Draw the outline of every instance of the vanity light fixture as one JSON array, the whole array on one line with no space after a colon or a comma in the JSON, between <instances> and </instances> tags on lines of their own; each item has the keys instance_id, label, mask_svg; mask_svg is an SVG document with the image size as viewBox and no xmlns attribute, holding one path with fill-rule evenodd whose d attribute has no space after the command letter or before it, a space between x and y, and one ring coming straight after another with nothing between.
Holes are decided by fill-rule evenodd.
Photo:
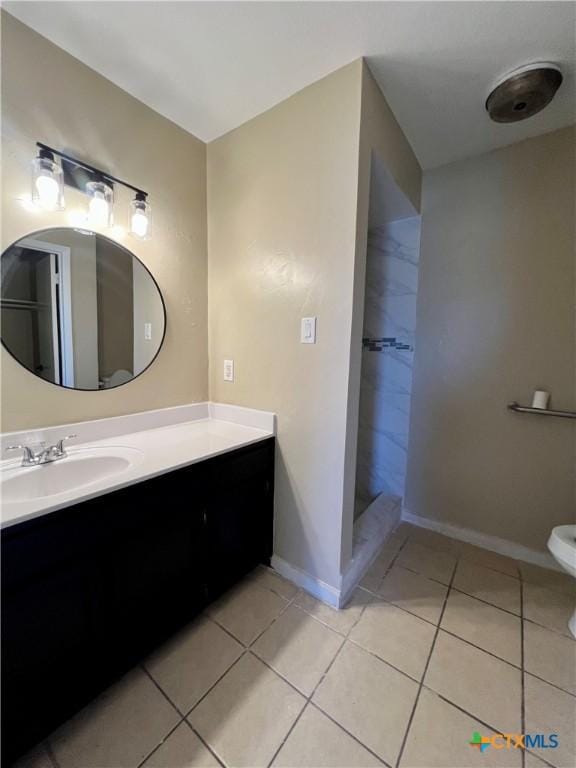
<instances>
[{"instance_id":1,"label":"vanity light fixture","mask_svg":"<svg viewBox=\"0 0 576 768\"><path fill-rule=\"evenodd\" d=\"M102 177L86 184L86 192L90 198L88 209L88 220L91 225L100 228L104 228L112 226L113 214L112 216L114 197L113 186Z\"/></svg>"},{"instance_id":2,"label":"vanity light fixture","mask_svg":"<svg viewBox=\"0 0 576 768\"><path fill-rule=\"evenodd\" d=\"M38 155L32 162L32 202L45 210L52 211L61 210L65 207L63 191L63 172L61 167L55 162L54 153L46 147L39 147Z\"/></svg>"},{"instance_id":3,"label":"vanity light fixture","mask_svg":"<svg viewBox=\"0 0 576 768\"><path fill-rule=\"evenodd\" d=\"M106 172L40 142L37 142L38 156L33 162L32 189L32 201L37 205L47 210L63 210L65 206L63 192L64 184L77 189L89 196L88 211L88 222L95 227L102 229L111 227L113 223L114 185L118 184L132 190L136 195L130 205L131 214L130 231L138 239L148 239L150 235L150 208L145 191ZM60 160L60 165L55 161L57 156Z\"/></svg>"},{"instance_id":4,"label":"vanity light fixture","mask_svg":"<svg viewBox=\"0 0 576 768\"><path fill-rule=\"evenodd\" d=\"M131 204L131 234L140 239L150 239L151 215L151 208L147 200L147 195L143 192L137 192L135 197Z\"/></svg>"}]
</instances>

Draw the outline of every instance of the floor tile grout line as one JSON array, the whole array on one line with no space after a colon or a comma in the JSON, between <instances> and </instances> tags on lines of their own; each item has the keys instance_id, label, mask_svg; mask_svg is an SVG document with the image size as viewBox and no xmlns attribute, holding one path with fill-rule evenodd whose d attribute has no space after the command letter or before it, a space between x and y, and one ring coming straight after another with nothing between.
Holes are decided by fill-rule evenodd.
<instances>
[{"instance_id":1,"label":"floor tile grout line","mask_svg":"<svg viewBox=\"0 0 576 768\"><path fill-rule=\"evenodd\" d=\"M522 668L515 665L508 661L489 652L450 632L448 632L440 627L442 618L452 586L450 584L444 600L444 605L437 625L426 622L437 629L429 654L427 662L421 679L420 688L417 697L418 698L422 688L425 688L438 697L450 705L454 707L472 719L488 728L496 733L500 733L501 730L486 722L481 718L458 705L445 696L424 683L425 676L439 632L442 631L453 636L469 645L478 649L518 670L522 673ZM364 612L369 604L362 607L362 611L354 624L348 631L346 637L346 641L348 641L410 679L413 682L419 682L412 677L369 650L364 648L350 637L354 627L358 624ZM314 694L313 693L307 702L315 707L358 742L362 746L370 751L359 739L345 729L338 721L333 718L311 699ZM318 687L341 651L346 646L344 642L316 687ZM363 587L361 588L374 597L382 599L381 596ZM453 572L453 578L454 578L459 560L457 560ZM378 759L382 761L380 756L372 752ZM405 611L405 612L418 618L415 614ZM400 761L402 753L399 754L398 761ZM415 701L414 710L415 712L417 701ZM408 734L409 725L406 732L406 737ZM511 614L519 618L518 614ZM392 562L388 570L393 566Z\"/></svg>"},{"instance_id":2,"label":"floor tile grout line","mask_svg":"<svg viewBox=\"0 0 576 768\"><path fill-rule=\"evenodd\" d=\"M451 580L446 593L434 636L420 682L412 709L400 748L395 765L399 768L407 741L421 693L424 684L424 680L428 669L440 630L440 627L451 590L452 583L454 579L460 558L458 557L454 565Z\"/></svg>"},{"instance_id":3,"label":"floor tile grout line","mask_svg":"<svg viewBox=\"0 0 576 768\"><path fill-rule=\"evenodd\" d=\"M322 709L312 698L346 645L347 641L378 659L409 679L413 682L417 680L351 639L350 635L361 619L369 604L362 605L357 618L346 632L338 631L297 604L297 598L303 591L298 588L290 599L270 587L258 584L262 588L274 594L286 603L280 612L248 645L237 638L225 627L207 613L203 615L237 642L243 649L239 656L219 677L187 713L183 714L149 672L143 660L139 665L163 696L176 711L180 719L138 766L142 766L166 741L184 721L187 725L220 764L224 765L223 761L204 740L187 719L192 712L219 683L226 674L248 653L261 662L305 699L305 703L272 759L274 760L309 705L321 712L337 726L365 749L386 765L385 761ZM332 660L317 682L309 696L307 696L272 667L256 655L252 648L261 636L269 630L292 605L296 606L304 613L342 638L342 642ZM451 590L467 594L453 585L457 567L462 558L461 554L457 556L449 586L425 574L418 575L448 588L437 625L383 598L378 592L357 584L356 589L361 589L373 598L381 600L435 627L435 633L398 758L397 765L399 765L407 740L422 688L429 690L448 703L479 722L484 722L423 683L434 649L440 631L443 631L515 668L514 664L493 654L456 635L440 628L441 623ZM524 676L528 674L524 664L524 620L560 636L567 637L560 632L530 619L525 619L523 613L523 591L525 582L520 576L519 581L521 593L521 667L522 689L522 726L524 730ZM390 562L379 582L379 589L387 576L398 561L399 556L410 541L410 533ZM43 743L50 761L55 767L60 768L48 738ZM532 676L573 697L575 695L536 675ZM474 596L469 596L497 608L518 618L519 615ZM511 576L494 569L488 569L505 576ZM441 551L429 549L440 554L450 554ZM548 765L551 765L537 754L538 758ZM491 729L498 732L493 726L483 723ZM409 571L420 573L409 568L405 568ZM525 757L523 751L522 758L524 764Z\"/></svg>"},{"instance_id":4,"label":"floor tile grout line","mask_svg":"<svg viewBox=\"0 0 576 768\"><path fill-rule=\"evenodd\" d=\"M334 656L318 680L310 694L306 696L292 683L280 673L272 667L265 660L259 659L276 674L301 695L305 696L306 700L305 704L295 721L284 738L283 742L273 756L269 766L271 766L276 757L308 705L313 706L332 721L339 728L374 756L388 768L391 768L391 766L340 724L319 706L313 700L314 695L336 661L336 660L344 648L354 627L357 625L369 604L365 604L362 608L358 617L354 623L349 629L346 635L342 637L342 641ZM253 650L248 651L255 655Z\"/></svg>"},{"instance_id":5,"label":"floor tile grout line","mask_svg":"<svg viewBox=\"0 0 576 768\"><path fill-rule=\"evenodd\" d=\"M140 668L170 705L174 708L180 719L175 725L143 760L139 763L138 768L158 749L182 722L186 722L219 763L223 765L221 760L187 720L187 718L193 710L210 692L230 670L248 651L249 647L237 638L216 620L206 612L202 612L196 620L203 618L208 620L216 625L242 646L242 652L193 706L193 707L184 714L155 679L145 665L145 659L137 664L135 668ZM298 592L289 600L268 587L261 587L275 594L287 602L280 615L266 627L265 631L284 613L294 600ZM50 735L43 741L49 758L55 768L60 768L49 742Z\"/></svg>"},{"instance_id":6,"label":"floor tile grout line","mask_svg":"<svg viewBox=\"0 0 576 768\"><path fill-rule=\"evenodd\" d=\"M300 718L307 707L315 693L318 687L333 664L335 660L340 653L346 642L346 638L342 638L342 641L332 660L327 666L309 695L305 694L300 690L290 681L286 677L276 670L266 661L257 657L254 651L249 651L274 673L277 675L302 696L305 698L305 703L301 711L288 731L285 737L273 756L269 764L271 766L279 752L293 730L297 722Z\"/></svg>"},{"instance_id":7,"label":"floor tile grout line","mask_svg":"<svg viewBox=\"0 0 576 768\"><path fill-rule=\"evenodd\" d=\"M530 750L525 750L526 753L531 755L536 758L544 764L542 765L549 766L549 768L558 768L558 766L553 764L549 762L539 754L534 752Z\"/></svg>"},{"instance_id":8,"label":"floor tile grout line","mask_svg":"<svg viewBox=\"0 0 576 768\"><path fill-rule=\"evenodd\" d=\"M279 614L245 647L251 649L260 638L281 618L293 604L296 595L294 595L287 603L283 608Z\"/></svg>"},{"instance_id":9,"label":"floor tile grout line","mask_svg":"<svg viewBox=\"0 0 576 768\"><path fill-rule=\"evenodd\" d=\"M454 591L477 600L482 603L498 609L508 614L519 618L520 614L505 608L501 606L479 597L464 590L455 586L452 586L453 591ZM521 587L521 582L518 582L518 586Z\"/></svg>"},{"instance_id":10,"label":"floor tile grout line","mask_svg":"<svg viewBox=\"0 0 576 768\"><path fill-rule=\"evenodd\" d=\"M409 675L375 654L367 650L350 638L351 633L360 620L366 609L367 605L362 606L362 609L358 617L351 627L345 633L336 630L328 624L312 614L302 607L297 605L296 600L302 590L298 590L292 598L288 600L287 604L276 618L248 645L241 643L245 649L244 655L248 652L260 661L289 685L297 692L306 699L304 706L298 715L273 756L269 765L271 765L277 756L309 705L313 706L335 723L335 725L345 732L355 741L381 761L386 765L389 765L382 758L371 750L352 734L347 731L342 725L335 720L327 713L322 710L312 699L317 689L321 684L348 641L376 658L380 661L388 665L414 682L414 678ZM265 661L257 656L252 647L263 634L286 612L290 605L295 605L308 616L328 629L344 638L339 648L334 657L320 678L309 696L305 696L301 691L282 675ZM454 588L452 584L460 557L457 557L452 576L451 582L448 586L439 620L436 625L431 622L427 622L436 629L435 635L421 681L410 721L406 731L405 737L398 760L400 761L418 700L422 687L424 687L437 695L451 705L459 709L468 716L477 721L482 722L479 718L463 709L429 687L424 685L424 679L434 648L440 629L440 625L449 595L452 588L459 593L463 591ZM408 543L409 537L407 537L406 541L402 544L395 556L390 563L385 573L378 582L380 586L396 562L403 548ZM457 638L462 641L485 652L512 667L517 668L514 664L491 653L461 638ZM357 588L359 588L365 591L372 597L383 599L381 595L374 591L359 584ZM499 606L495 606L487 601L482 600L479 598L475 598L482 602L497 608L518 618L518 615ZM446 587L447 585L424 574L419 574ZM496 732L499 731L489 724L484 723L485 726ZM268 588L280 597L286 600L288 599L276 592L272 589ZM409 611L404 611L409 614L426 621ZM493 571L505 576L511 576L498 571ZM225 629L236 641L238 639ZM190 723L186 720L187 724L191 727ZM522 581L518 580L522 586ZM408 568L405 570L412 570ZM394 606L399 608L401 606Z\"/></svg>"},{"instance_id":11,"label":"floor tile grout line","mask_svg":"<svg viewBox=\"0 0 576 768\"><path fill-rule=\"evenodd\" d=\"M305 696L306 702L304 706L285 736L282 742L274 754L269 764L269 768L271 766L308 706L312 705L325 714L319 707L312 702L313 697L338 657L345 645L353 629L359 622L368 604L362 606L358 617L344 635L340 633L336 633L343 639L334 656L324 671L308 696ZM305 695L295 687L291 682L272 667L264 660L257 656L261 661L302 695ZM340 724L333 720L335 724L366 749L368 749L365 745L346 731ZM301 610L311 618L316 619L302 609ZM368 750L377 757L371 750ZM255 655L254 651L249 651ZM327 625L323 625L330 629ZM293 598L296 599L297 595Z\"/></svg>"},{"instance_id":12,"label":"floor tile grout line","mask_svg":"<svg viewBox=\"0 0 576 768\"><path fill-rule=\"evenodd\" d=\"M387 768L392 768L392 765L385 760L372 749L366 745L356 736L352 732L348 730L332 716L327 712L318 704L314 701L310 701L309 704L325 716L358 744L375 757Z\"/></svg>"},{"instance_id":13,"label":"floor tile grout line","mask_svg":"<svg viewBox=\"0 0 576 768\"><path fill-rule=\"evenodd\" d=\"M414 543L436 553L440 554L451 555L459 561L461 560L469 564L484 568L493 572L518 580L522 579L520 575L514 575L508 572L503 571L475 560L467 558L464 552L458 550L458 546L455 550L441 550L427 544L422 544L414 540ZM480 548L485 551L497 555L514 560L508 556L485 548ZM463 543L467 544L469 542L461 542L461 540L446 537L458 544ZM432 530L430 529L416 528L419 530ZM519 567L516 572L520 573ZM441 537L445 534L439 534Z\"/></svg>"},{"instance_id":14,"label":"floor tile grout line","mask_svg":"<svg viewBox=\"0 0 576 768\"><path fill-rule=\"evenodd\" d=\"M381 586L385 579L397 561L404 548L407 544L409 540L409 534L404 542L400 546L392 559L386 568L383 575L378 581L377 591ZM378 596L376 591L371 590L363 585L359 581L358 587ZM374 563L385 547L382 547L374 559ZM368 573L369 567L366 572L362 578Z\"/></svg>"},{"instance_id":15,"label":"floor tile grout line","mask_svg":"<svg viewBox=\"0 0 576 768\"><path fill-rule=\"evenodd\" d=\"M198 730L195 729L185 716L182 722L186 724L196 736L199 740L214 757L217 761L223 768L227 768L227 767L224 761L201 735Z\"/></svg>"},{"instance_id":16,"label":"floor tile grout line","mask_svg":"<svg viewBox=\"0 0 576 768\"><path fill-rule=\"evenodd\" d=\"M372 596L377 598L388 604L396 607L412 616L419 618L435 628L437 624L410 610L386 598L380 594L362 587L364 590L369 592ZM442 585L446 588L448 586Z\"/></svg>"},{"instance_id":17,"label":"floor tile grout line","mask_svg":"<svg viewBox=\"0 0 576 768\"><path fill-rule=\"evenodd\" d=\"M414 612L386 598L378 592L365 586L360 586L360 588L374 596L390 604L394 605L404 611L425 621L433 626L437 626L433 622ZM522 620L551 632L560 637L569 639L576 643L570 636L561 631L549 626L540 623L525 616ZM520 618L519 614L516 614L482 599L464 592L456 587L451 587L454 591L465 595L504 612L516 618ZM398 566L424 578L446 588L448 585L442 583L420 573L404 568L404 566ZM392 565L381 579L381 584L388 575Z\"/></svg>"},{"instance_id":18,"label":"floor tile grout line","mask_svg":"<svg viewBox=\"0 0 576 768\"><path fill-rule=\"evenodd\" d=\"M441 580L441 579L422 572L421 570L418 570L414 567L401 562L397 562L399 566L405 569L423 576L437 583L444 584L442 585L447 586L448 582ZM452 553L435 550L429 550L439 556L445 557L448 556L453 557L457 563L458 558Z\"/></svg>"},{"instance_id":19,"label":"floor tile grout line","mask_svg":"<svg viewBox=\"0 0 576 768\"><path fill-rule=\"evenodd\" d=\"M363 646L359 643L351 638L346 638L350 643L361 650L394 670L418 685L420 684L420 680L414 677L377 654Z\"/></svg>"},{"instance_id":20,"label":"floor tile grout line","mask_svg":"<svg viewBox=\"0 0 576 768\"><path fill-rule=\"evenodd\" d=\"M305 608L298 604L299 603L294 603L294 607L296 607L300 610L304 612L309 617L313 619L320 624L328 629L329 629L337 634L341 637L347 637L346 633L340 630L336 629L325 621L313 614ZM336 612L339 609L332 608L329 606L325 606L330 608ZM368 591L363 588L356 588L364 591Z\"/></svg>"},{"instance_id":21,"label":"floor tile grout line","mask_svg":"<svg viewBox=\"0 0 576 768\"><path fill-rule=\"evenodd\" d=\"M551 682L540 676L535 674L529 670L524 669L524 676L532 677L540 681L560 692L564 693L576 699L576 693L572 693L571 691L567 690L556 684Z\"/></svg>"},{"instance_id":22,"label":"floor tile grout line","mask_svg":"<svg viewBox=\"0 0 576 768\"><path fill-rule=\"evenodd\" d=\"M521 616L468 593L462 591L452 585L451 590L465 595L504 612L513 617L520 620L527 621L549 631L555 631L550 628L528 619L523 618ZM388 600L380 594L366 587L360 587L365 591L388 604L392 605L410 615L420 619L435 627L439 625L407 609L391 600ZM520 666L479 646L447 629L442 628L442 631L498 659L517 669L521 669ZM435 582L447 588L448 585L444 584L416 571L410 571ZM561 637L568 637L559 632L554 633ZM382 583L388 574L388 570L384 577L382 577ZM554 686L561 690L566 691L562 687ZM550 682L543 678L539 678L546 682Z\"/></svg>"},{"instance_id":23,"label":"floor tile grout line","mask_svg":"<svg viewBox=\"0 0 576 768\"><path fill-rule=\"evenodd\" d=\"M138 665L145 674L159 691L162 695L170 704L176 711L181 718L185 718L185 715L173 701L167 693L165 692L146 667L143 661Z\"/></svg>"},{"instance_id":24,"label":"floor tile grout line","mask_svg":"<svg viewBox=\"0 0 576 768\"><path fill-rule=\"evenodd\" d=\"M294 602L298 594L299 589L291 598L286 598L268 587L258 586L262 589L266 589L282 599L286 604L278 615L251 641L247 644L235 635L216 618L210 612L206 612L204 615L226 633L234 640L239 643L245 650L251 647L286 611Z\"/></svg>"},{"instance_id":25,"label":"floor tile grout line","mask_svg":"<svg viewBox=\"0 0 576 768\"><path fill-rule=\"evenodd\" d=\"M184 718L181 718L168 732L156 746L138 763L137 768L141 768L152 755L159 749L160 749L165 742L184 721Z\"/></svg>"},{"instance_id":26,"label":"floor tile grout line","mask_svg":"<svg viewBox=\"0 0 576 768\"><path fill-rule=\"evenodd\" d=\"M243 642L222 625L211 615L206 613L204 617L209 620L229 635L233 639L241 645L243 649L242 653L232 663L205 692L195 704L183 716L180 711L150 674L142 663L142 666L146 673L151 679L156 686L183 718L180 722L185 721L192 729L219 762L222 764L222 762L191 724L187 719L193 711L209 694L230 670L245 656L249 654L269 668L272 672L292 687L300 696L305 696L307 704L316 689L316 685L308 699L300 690L262 659L253 652L252 647L257 641L287 610L293 603L301 590L297 590L292 598L288 599L275 592L273 592L286 601L286 604L278 615L253 639L249 645ZM346 641L346 637L338 633L334 633L343 639L336 655L338 654ZM272 592L268 587L261 587ZM323 674L319 682L323 679ZM316 618L310 615L310 618ZM297 717L299 718L302 713ZM305 709L305 705L302 711Z\"/></svg>"},{"instance_id":27,"label":"floor tile grout line","mask_svg":"<svg viewBox=\"0 0 576 768\"><path fill-rule=\"evenodd\" d=\"M535 625L552 633L560 637L562 637L572 641L572 642L576 643L576 639L565 633L557 629L540 623L528 617L524 617L524 621L530 624Z\"/></svg>"},{"instance_id":28,"label":"floor tile grout line","mask_svg":"<svg viewBox=\"0 0 576 768\"><path fill-rule=\"evenodd\" d=\"M409 537L418 531L429 531L457 543L457 550L441 550L427 544L421 544L415 541L419 545L438 553L451 554L457 557L457 559L469 564L478 566L529 585L555 592L566 594L566 590L543 584L536 579L525 578L522 573L521 564L534 565L532 563L505 555L499 552L475 545L470 542L454 538L430 529L414 525L412 532L407 536ZM464 549L458 550L458 546L463 544L473 546L492 554L506 558L516 563L516 575L503 571L481 562L468 558ZM566 575L560 570L556 571L555 569L542 566L535 566L561 576ZM427 577L434 581L438 581L431 577Z\"/></svg>"},{"instance_id":29,"label":"floor tile grout line","mask_svg":"<svg viewBox=\"0 0 576 768\"><path fill-rule=\"evenodd\" d=\"M477 561L467 559L463 556L458 556L466 563L479 567L483 568L497 574L511 578L515 579L517 581L521 581L520 576L515 576L509 572L502 571L486 565ZM484 551L492 552L492 550L486 550ZM498 552L493 554L499 554Z\"/></svg>"},{"instance_id":30,"label":"floor tile grout line","mask_svg":"<svg viewBox=\"0 0 576 768\"><path fill-rule=\"evenodd\" d=\"M190 727L199 739L220 764L220 765L224 765L223 763L215 753L210 746L192 726L186 719L186 715L182 713L178 706L172 700L168 694L167 694L145 666L143 661L139 666L149 678L168 702L172 705L181 718L175 726L144 759L137 767L140 768L149 758L169 737L176 729L181 724L184 722Z\"/></svg>"},{"instance_id":31,"label":"floor tile grout line","mask_svg":"<svg viewBox=\"0 0 576 768\"><path fill-rule=\"evenodd\" d=\"M301 710L296 717L285 736L278 747L273 754L271 759L267 764L268 768L269 768L273 765L274 761L284 746L289 737L295 728L300 719L310 703L309 699L306 699L305 703Z\"/></svg>"},{"instance_id":32,"label":"floor tile grout line","mask_svg":"<svg viewBox=\"0 0 576 768\"><path fill-rule=\"evenodd\" d=\"M519 613L514 613L514 612L495 604L481 598L453 585L452 584L452 589L457 592L477 600L514 616L519 617ZM420 571L418 571L413 568L409 568L405 565L399 564L399 566L411 572L442 586L447 587L448 583L432 577ZM520 586L521 582L517 579L513 579ZM514 578L511 575L509 578Z\"/></svg>"},{"instance_id":33,"label":"floor tile grout line","mask_svg":"<svg viewBox=\"0 0 576 768\"><path fill-rule=\"evenodd\" d=\"M521 578L522 583L528 586L535 587L555 594L559 594L567 596L573 596L574 590L570 584L570 589L566 588L552 587L535 579L527 579ZM564 575L560 572L558 572L551 569L544 569L557 574Z\"/></svg>"},{"instance_id":34,"label":"floor tile grout line","mask_svg":"<svg viewBox=\"0 0 576 768\"><path fill-rule=\"evenodd\" d=\"M266 660L257 655L253 649L247 649L246 653L252 656L259 662L260 662L287 684L302 697L307 700L311 698L314 694L318 684L314 688L311 694L309 695L302 690L282 673L276 669ZM341 645L336 652L336 656L339 654L341 649L345 642L345 638L342 638L342 642ZM319 681L320 683L326 673L325 671L321 676ZM334 662L330 662L331 665Z\"/></svg>"},{"instance_id":35,"label":"floor tile grout line","mask_svg":"<svg viewBox=\"0 0 576 768\"><path fill-rule=\"evenodd\" d=\"M461 641L467 645L479 650L500 661L512 667L518 671L522 671L520 664L515 664L509 660L502 657L474 643L443 627L440 628L442 632Z\"/></svg>"},{"instance_id":36,"label":"floor tile grout line","mask_svg":"<svg viewBox=\"0 0 576 768\"><path fill-rule=\"evenodd\" d=\"M247 648L246 644L238 638L229 630L222 624L216 619L213 616L207 615L206 618L224 632L232 639L237 643L241 645L244 650Z\"/></svg>"},{"instance_id":37,"label":"floor tile grout line","mask_svg":"<svg viewBox=\"0 0 576 768\"><path fill-rule=\"evenodd\" d=\"M306 702L289 730L274 755L271 762L275 759L280 750L287 740L309 704L311 704L324 714L362 746L370 751L362 742L351 734L336 721L321 709L316 703L311 700L314 694L336 660L348 640L357 647L368 653L397 671L402 674L413 682L417 682L409 675L372 652L367 650L350 638L350 636L354 628L360 621L366 609L370 603L363 605L358 617L345 634L337 631L313 615L308 613L304 608L297 606L296 600L302 590L298 590L289 600L282 595L278 595L288 602L279 615L247 646L236 638L234 635L223 627L220 627L236 641L240 643L244 648L244 650L240 657L228 668L205 695L207 695L210 691L234 665L238 660L248 652L260 661L276 675L285 682L301 696L305 696ZM343 638L342 642L334 657L318 681L310 695L306 696L305 694L265 661L256 655L252 647L263 634L286 612L290 605L295 605L308 616ZM440 630L440 623L450 591L450 586L446 594L443 607L439 621L437 625L428 622L431 626L435 626L436 631L426 667L425 668L420 685L420 689L418 693L418 699L421 688L425 687L452 705L459 709L472 718L479 722L483 722L476 716L459 707L448 699L427 686L425 686L423 682L427 667L428 666L435 643ZM513 664L487 651L461 638L457 638L477 648L516 668ZM359 587L373 598L383 599L381 596L364 587ZM385 575L389 572L401 551L402 546L394 558L391 562L387 570ZM187 719L186 719L192 710L191 710L183 718L196 734L196 732ZM488 727L492 730L497 731L493 726L485 723L486 727ZM216 624L220 626L218 622L211 617L208 617ZM383 760L377 754L373 753L379 760ZM455 564L453 575L454 578L457 563ZM200 702L200 700L194 705L197 706ZM406 737L409 732L407 727ZM216 759L220 759L215 754ZM385 577L383 575L381 582ZM417 703L415 702L414 710ZM402 758L400 754L399 759ZM197 734L202 741L201 737ZM405 613L411 613L407 611Z\"/></svg>"},{"instance_id":38,"label":"floor tile grout line","mask_svg":"<svg viewBox=\"0 0 576 768\"><path fill-rule=\"evenodd\" d=\"M422 686L437 696L443 701L469 717L483 726L497 734L504 734L508 732L498 728L487 722L477 715L467 710L444 695L439 693L433 689L426 685Z\"/></svg>"},{"instance_id":39,"label":"floor tile grout line","mask_svg":"<svg viewBox=\"0 0 576 768\"><path fill-rule=\"evenodd\" d=\"M249 651L245 647L241 654L232 663L217 679L194 704L184 715L184 718L188 718L191 714L218 684L231 670L242 659L246 656Z\"/></svg>"},{"instance_id":40,"label":"floor tile grout line","mask_svg":"<svg viewBox=\"0 0 576 768\"><path fill-rule=\"evenodd\" d=\"M229 635L233 639L241 645L243 649L241 654L232 663L204 693L192 707L184 714L183 719L187 723L215 757L222 766L224 763L196 730L188 720L188 718L191 714L240 660L249 654L263 663L264 663L251 649L251 647L263 633L269 629L288 608L294 601L298 593L297 591L290 600L280 595L277 595L287 602L281 612L255 639L248 645L234 635L217 621L213 616L207 615L210 620ZM303 694L294 686L286 680L284 681L288 683L301 695ZM275 674L279 674L266 664ZM272 592L268 587L261 587Z\"/></svg>"}]
</instances>

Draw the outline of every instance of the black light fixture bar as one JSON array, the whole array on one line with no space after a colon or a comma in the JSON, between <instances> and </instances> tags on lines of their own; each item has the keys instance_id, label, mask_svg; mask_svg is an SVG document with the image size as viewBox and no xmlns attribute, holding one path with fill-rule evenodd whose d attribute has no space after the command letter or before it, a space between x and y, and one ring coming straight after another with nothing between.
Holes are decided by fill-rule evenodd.
<instances>
[{"instance_id":1,"label":"black light fixture bar","mask_svg":"<svg viewBox=\"0 0 576 768\"><path fill-rule=\"evenodd\" d=\"M51 153L61 158L68 163L84 169L95 176L121 185L132 190L138 194L144 196L144 200L147 197L148 193L141 189L104 171L53 148L41 142L36 142L36 146L43 150Z\"/></svg>"}]
</instances>

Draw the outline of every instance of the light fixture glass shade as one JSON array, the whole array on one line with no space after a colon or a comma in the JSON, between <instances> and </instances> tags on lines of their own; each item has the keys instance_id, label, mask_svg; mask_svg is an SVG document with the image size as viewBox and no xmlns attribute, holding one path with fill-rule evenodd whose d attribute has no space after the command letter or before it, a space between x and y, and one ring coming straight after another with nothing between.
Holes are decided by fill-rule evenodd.
<instances>
[{"instance_id":1,"label":"light fixture glass shade","mask_svg":"<svg viewBox=\"0 0 576 768\"><path fill-rule=\"evenodd\" d=\"M88 220L91 225L100 228L104 228L111 227L113 222L113 210L114 196L113 187L109 184L102 180L97 181L91 181L86 184L86 191L90 198L88 209Z\"/></svg>"},{"instance_id":2,"label":"light fixture glass shade","mask_svg":"<svg viewBox=\"0 0 576 768\"><path fill-rule=\"evenodd\" d=\"M32 161L32 187L31 194L33 203L45 210L52 211L61 210L65 207L63 189L63 175L61 166L55 162L53 154L47 150L41 149L38 157Z\"/></svg>"},{"instance_id":3,"label":"light fixture glass shade","mask_svg":"<svg viewBox=\"0 0 576 768\"><path fill-rule=\"evenodd\" d=\"M135 198L131 203L131 223L130 230L131 234L139 239L145 240L150 238L151 222L151 207L147 201L146 196L142 193L137 193Z\"/></svg>"}]
</instances>

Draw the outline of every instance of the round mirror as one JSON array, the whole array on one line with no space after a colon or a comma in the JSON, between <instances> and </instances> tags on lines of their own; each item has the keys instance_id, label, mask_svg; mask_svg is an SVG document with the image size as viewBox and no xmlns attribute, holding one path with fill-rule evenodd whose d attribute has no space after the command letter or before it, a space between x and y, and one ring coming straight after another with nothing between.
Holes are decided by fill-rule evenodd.
<instances>
[{"instance_id":1,"label":"round mirror","mask_svg":"<svg viewBox=\"0 0 576 768\"><path fill-rule=\"evenodd\" d=\"M150 365L158 353L164 338L166 320L164 303L159 288L149 271L131 252L108 238L90 231L68 228L54 228L33 233L23 238L4 251L1 261L1 342L14 358L35 375L60 386L84 390L94 390L114 388L135 378Z\"/></svg>"}]
</instances>

